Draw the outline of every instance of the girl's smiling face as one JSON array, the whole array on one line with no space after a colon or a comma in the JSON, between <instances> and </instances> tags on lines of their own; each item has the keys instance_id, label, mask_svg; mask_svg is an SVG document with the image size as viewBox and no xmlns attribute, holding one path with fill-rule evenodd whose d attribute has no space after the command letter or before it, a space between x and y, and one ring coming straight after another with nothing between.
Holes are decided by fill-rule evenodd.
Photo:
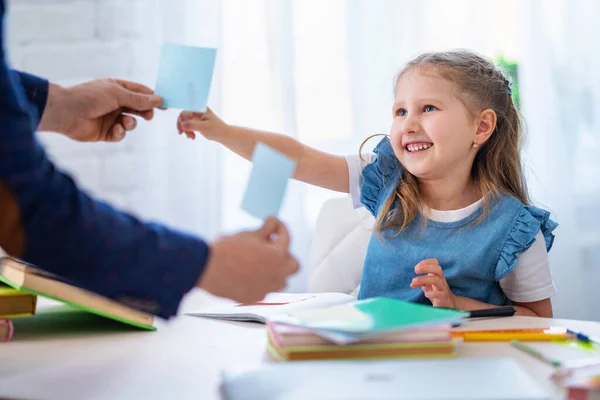
<instances>
[{"instance_id":1,"label":"girl's smiling face","mask_svg":"<svg viewBox=\"0 0 600 400\"><path fill-rule=\"evenodd\" d=\"M429 180L449 178L454 173L466 171L470 172L476 152L472 149L477 130L477 125L466 107L456 94L456 87L452 82L433 73L424 73L412 68L401 75L397 83L395 93L395 103L393 107L393 120L390 133L390 140L396 156L405 168L416 177Z\"/></svg>"}]
</instances>

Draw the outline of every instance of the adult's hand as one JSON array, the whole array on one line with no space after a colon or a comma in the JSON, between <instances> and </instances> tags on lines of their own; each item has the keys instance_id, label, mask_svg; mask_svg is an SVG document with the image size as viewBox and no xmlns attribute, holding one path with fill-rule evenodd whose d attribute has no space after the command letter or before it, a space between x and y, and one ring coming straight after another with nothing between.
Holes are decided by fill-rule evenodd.
<instances>
[{"instance_id":1,"label":"adult's hand","mask_svg":"<svg viewBox=\"0 0 600 400\"><path fill-rule=\"evenodd\" d=\"M198 282L198 286L217 296L229 298L239 302L247 303L262 300L267 293L280 290L285 287L287 277L297 271L299 266L297 261L289 252L289 234L284 224L274 218L268 218L259 230L243 232L229 236L224 236L216 240L211 246L209 259L201 278Z\"/></svg>"},{"instance_id":2,"label":"adult's hand","mask_svg":"<svg viewBox=\"0 0 600 400\"><path fill-rule=\"evenodd\" d=\"M134 130L137 124L134 114L148 120L153 119L154 109L162 104L161 97L153 93L152 89L138 83L115 79L99 79L66 88L54 84L50 84L47 103L38 128L41 131L50 131L62 133L77 141L88 142L98 141L117 142L123 139L128 131Z\"/></svg>"}]
</instances>

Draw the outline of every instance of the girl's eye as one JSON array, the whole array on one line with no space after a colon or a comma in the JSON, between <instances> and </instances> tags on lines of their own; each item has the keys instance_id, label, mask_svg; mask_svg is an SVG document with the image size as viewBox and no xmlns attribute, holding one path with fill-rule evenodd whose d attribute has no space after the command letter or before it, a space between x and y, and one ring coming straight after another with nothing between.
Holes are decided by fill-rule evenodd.
<instances>
[{"instance_id":1,"label":"girl's eye","mask_svg":"<svg viewBox=\"0 0 600 400\"><path fill-rule=\"evenodd\" d=\"M407 114L407 110L402 108L401 108L397 110L396 113L397 116L406 116Z\"/></svg>"},{"instance_id":2,"label":"girl's eye","mask_svg":"<svg viewBox=\"0 0 600 400\"><path fill-rule=\"evenodd\" d=\"M436 107L432 105L426 105L424 108L424 112L428 112L432 111L437 110L437 107Z\"/></svg>"}]
</instances>

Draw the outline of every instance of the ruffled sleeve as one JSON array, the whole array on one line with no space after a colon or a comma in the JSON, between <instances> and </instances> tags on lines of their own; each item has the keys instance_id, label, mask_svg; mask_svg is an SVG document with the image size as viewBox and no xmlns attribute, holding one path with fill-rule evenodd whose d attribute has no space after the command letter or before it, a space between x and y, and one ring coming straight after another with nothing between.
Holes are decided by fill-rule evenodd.
<instances>
[{"instance_id":1,"label":"ruffled sleeve","mask_svg":"<svg viewBox=\"0 0 600 400\"><path fill-rule=\"evenodd\" d=\"M362 179L360 200L373 216L377 217L379 205L392 193L386 193L386 188L396 184L397 180L401 173L402 167L395 155L389 139L385 136L375 148L376 159L362 170Z\"/></svg>"},{"instance_id":2,"label":"ruffled sleeve","mask_svg":"<svg viewBox=\"0 0 600 400\"><path fill-rule=\"evenodd\" d=\"M550 219L550 212L538 208L533 206L523 206L510 233L501 251L499 260L496 267L495 276L495 280L499 281L512 271L516 265L521 254L531 247L535 240L536 235L541 231L545 240L546 249L549 253L555 237L553 233L558 224Z\"/></svg>"}]
</instances>

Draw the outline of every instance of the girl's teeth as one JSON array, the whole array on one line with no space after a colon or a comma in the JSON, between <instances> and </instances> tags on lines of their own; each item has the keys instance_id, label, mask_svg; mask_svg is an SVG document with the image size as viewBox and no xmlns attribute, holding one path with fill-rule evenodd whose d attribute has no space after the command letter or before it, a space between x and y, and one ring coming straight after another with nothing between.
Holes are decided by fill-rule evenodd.
<instances>
[{"instance_id":1,"label":"girl's teeth","mask_svg":"<svg viewBox=\"0 0 600 400\"><path fill-rule=\"evenodd\" d=\"M428 149L429 148L433 145L431 144L419 144L417 145L408 145L407 148L409 152L414 152Z\"/></svg>"}]
</instances>

